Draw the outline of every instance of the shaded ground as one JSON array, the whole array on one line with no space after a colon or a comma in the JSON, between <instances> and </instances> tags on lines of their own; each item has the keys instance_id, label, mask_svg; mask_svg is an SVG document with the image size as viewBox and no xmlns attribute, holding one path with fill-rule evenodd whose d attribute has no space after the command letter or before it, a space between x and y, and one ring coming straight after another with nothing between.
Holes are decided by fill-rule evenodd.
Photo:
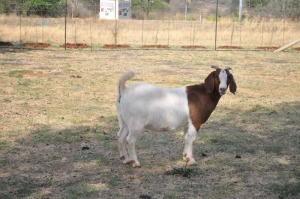
<instances>
[{"instance_id":1,"label":"shaded ground","mask_svg":"<svg viewBox=\"0 0 300 199\"><path fill-rule=\"evenodd\" d=\"M12 46L14 45L10 42L0 41L0 46Z\"/></svg>"},{"instance_id":2,"label":"shaded ground","mask_svg":"<svg viewBox=\"0 0 300 199\"><path fill-rule=\"evenodd\" d=\"M44 50L4 52L0 50L0 105L0 123L2 127L0 137L0 198L229 198L299 198L300 188L300 116L299 53L278 53L274 58L274 53L268 52L231 52L146 50L86 52L80 51L48 51ZM180 131L160 133L146 131L137 143L137 153L143 168L135 169L120 162L115 138L118 127L115 105L117 79L125 71L131 69L137 72L136 77L127 84L144 81L168 87L177 87L202 82L210 71L211 63L231 67L238 86L237 95L227 94L221 99L219 105L207 123L201 128L194 146L194 152L197 163L196 170L189 178L181 175L165 175L175 167L185 169L185 163L182 159L183 135Z\"/></svg>"}]
</instances>

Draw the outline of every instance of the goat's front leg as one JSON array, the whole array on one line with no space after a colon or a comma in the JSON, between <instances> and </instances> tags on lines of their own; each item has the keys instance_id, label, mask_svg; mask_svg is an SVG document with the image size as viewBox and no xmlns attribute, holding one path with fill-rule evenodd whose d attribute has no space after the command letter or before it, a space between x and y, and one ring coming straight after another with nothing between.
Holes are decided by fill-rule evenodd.
<instances>
[{"instance_id":1,"label":"goat's front leg","mask_svg":"<svg viewBox=\"0 0 300 199\"><path fill-rule=\"evenodd\" d=\"M126 139L128 146L128 150L130 161L131 163L132 161L132 166L135 167L140 167L140 164L137 158L135 147L135 145L137 138L141 133L142 130L131 129L127 138Z\"/></svg>"},{"instance_id":2,"label":"goat's front leg","mask_svg":"<svg viewBox=\"0 0 300 199\"><path fill-rule=\"evenodd\" d=\"M183 154L183 159L188 162L186 163L191 166L194 165L196 165L196 162L194 158L193 157L192 145L196 138L197 132L193 125L189 125L189 127L184 129L185 135L185 144Z\"/></svg>"}]
</instances>

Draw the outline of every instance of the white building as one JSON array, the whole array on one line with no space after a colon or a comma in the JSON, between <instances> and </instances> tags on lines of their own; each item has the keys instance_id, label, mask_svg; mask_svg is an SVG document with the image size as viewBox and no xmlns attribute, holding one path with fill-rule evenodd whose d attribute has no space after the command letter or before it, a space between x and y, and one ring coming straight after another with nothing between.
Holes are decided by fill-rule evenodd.
<instances>
[{"instance_id":1,"label":"white building","mask_svg":"<svg viewBox=\"0 0 300 199\"><path fill-rule=\"evenodd\" d=\"M113 20L118 19L131 19L131 0L100 0L100 7L99 18L102 19L109 19Z\"/></svg>"}]
</instances>

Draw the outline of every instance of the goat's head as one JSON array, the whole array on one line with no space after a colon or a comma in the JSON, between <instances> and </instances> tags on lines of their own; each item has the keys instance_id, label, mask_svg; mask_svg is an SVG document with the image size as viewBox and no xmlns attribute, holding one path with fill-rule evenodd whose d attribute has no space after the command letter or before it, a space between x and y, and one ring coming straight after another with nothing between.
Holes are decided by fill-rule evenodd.
<instances>
[{"instance_id":1,"label":"goat's head","mask_svg":"<svg viewBox=\"0 0 300 199\"><path fill-rule=\"evenodd\" d=\"M225 94L227 90L228 86L231 93L235 94L236 90L237 87L233 76L230 72L231 68L227 68L223 69L217 66L213 66L211 67L217 69L209 74L209 75L205 80L205 87L208 92L211 93L215 90L218 91L221 96Z\"/></svg>"}]
</instances>

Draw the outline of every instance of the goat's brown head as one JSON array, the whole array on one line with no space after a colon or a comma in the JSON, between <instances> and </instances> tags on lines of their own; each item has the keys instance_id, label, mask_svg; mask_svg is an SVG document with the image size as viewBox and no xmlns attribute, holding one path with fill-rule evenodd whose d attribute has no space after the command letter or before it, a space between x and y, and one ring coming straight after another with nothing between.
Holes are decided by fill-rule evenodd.
<instances>
[{"instance_id":1,"label":"goat's brown head","mask_svg":"<svg viewBox=\"0 0 300 199\"><path fill-rule=\"evenodd\" d=\"M211 67L216 69L216 70L210 73L206 79L205 80L205 87L207 91L207 92L211 93L215 90L218 91L221 96L225 94L227 90L228 86L231 93L235 94L237 87L233 76L230 72L230 70L232 69L228 68L223 69L217 66L213 66Z\"/></svg>"}]
</instances>

